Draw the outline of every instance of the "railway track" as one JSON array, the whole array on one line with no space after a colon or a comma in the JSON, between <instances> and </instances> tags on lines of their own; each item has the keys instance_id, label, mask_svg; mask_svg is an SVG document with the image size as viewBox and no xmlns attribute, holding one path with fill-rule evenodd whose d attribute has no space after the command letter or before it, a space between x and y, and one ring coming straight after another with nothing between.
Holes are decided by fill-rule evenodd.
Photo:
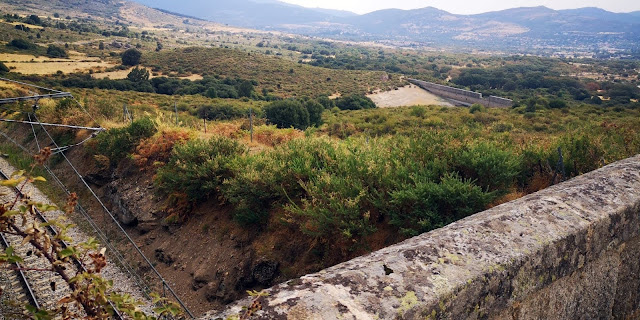
<instances>
[{"instance_id":1,"label":"railway track","mask_svg":"<svg viewBox=\"0 0 640 320\"><path fill-rule=\"evenodd\" d=\"M27 303L39 309L54 310L59 300L71 293L66 281L59 275L51 271L43 271L51 268L51 264L43 256L39 256L36 249L29 243L22 243L22 237L10 234L1 234L0 245L6 248L12 246L18 256L23 257L24 261L13 265L14 272L7 271L4 276L6 280L4 282L3 295L7 295L5 300L9 300L23 304ZM33 217L28 217L25 225L36 224L47 224L48 220L42 212L36 208ZM66 270L74 270L69 274L73 276L86 270L81 262L75 259L65 266ZM9 192L4 191L5 195L1 196L6 201L10 201L17 196L24 199L25 195L17 188L11 188ZM46 230L52 238L58 234L57 230L49 225ZM5 180L10 179L4 172L0 171L0 179ZM113 319L123 319L120 315L116 312ZM69 245L63 241L61 246L65 248ZM0 314L0 319L4 318Z\"/></svg>"}]
</instances>

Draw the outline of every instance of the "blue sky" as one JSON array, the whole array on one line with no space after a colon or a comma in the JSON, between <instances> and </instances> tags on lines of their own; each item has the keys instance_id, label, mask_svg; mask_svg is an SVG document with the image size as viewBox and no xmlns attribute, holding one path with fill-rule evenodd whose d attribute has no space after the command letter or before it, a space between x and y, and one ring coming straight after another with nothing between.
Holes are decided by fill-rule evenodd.
<instances>
[{"instance_id":1,"label":"blue sky","mask_svg":"<svg viewBox=\"0 0 640 320\"><path fill-rule=\"evenodd\" d=\"M360 14L382 9L389 8L411 9L431 6L454 13L463 14L472 14L518 7L543 5L555 9L566 9L586 7L597 7L616 12L628 12L640 10L640 0L615 0L601 1L579 0L513 0L509 1L499 0L478 0L474 1L464 0L281 0L281 1L300 5L308 7L314 7L345 10L355 12Z\"/></svg>"}]
</instances>

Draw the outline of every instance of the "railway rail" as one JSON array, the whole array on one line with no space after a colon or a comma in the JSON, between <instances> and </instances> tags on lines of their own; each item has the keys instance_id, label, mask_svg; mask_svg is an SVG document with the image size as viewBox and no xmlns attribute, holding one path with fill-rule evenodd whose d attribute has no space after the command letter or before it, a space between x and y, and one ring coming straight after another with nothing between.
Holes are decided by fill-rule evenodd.
<instances>
[{"instance_id":1,"label":"railway rail","mask_svg":"<svg viewBox=\"0 0 640 320\"><path fill-rule=\"evenodd\" d=\"M17 255L24 257L24 261L13 265L14 274L7 274L8 279L4 294L8 294L14 302L27 303L39 309L51 310L55 308L59 300L70 293L69 287L61 276L51 271L43 271L51 268L50 263L43 257L36 253L36 249L29 243L23 244L20 236L9 234L0 234L0 244L6 248L12 245ZM34 208L34 218L27 217L27 226L33 222L46 225L47 232L54 238L59 233L53 226L48 225L49 221L40 210ZM72 269L78 273L86 272L85 266L79 261L73 258L71 265L64 266L68 269ZM24 198L25 196L19 188L13 187L12 193L4 196ZM111 303L114 310L114 319L123 319ZM5 180L10 179L4 172L0 171L0 179ZM67 242L61 241L63 249L68 247Z\"/></svg>"}]
</instances>

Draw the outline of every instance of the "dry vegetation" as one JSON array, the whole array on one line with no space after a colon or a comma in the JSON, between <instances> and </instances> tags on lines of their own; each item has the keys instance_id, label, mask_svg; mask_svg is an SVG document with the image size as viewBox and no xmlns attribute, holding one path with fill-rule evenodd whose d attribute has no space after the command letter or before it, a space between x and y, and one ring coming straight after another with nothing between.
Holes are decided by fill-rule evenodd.
<instances>
[{"instance_id":1,"label":"dry vegetation","mask_svg":"<svg viewBox=\"0 0 640 320\"><path fill-rule=\"evenodd\" d=\"M144 57L144 64L165 74L170 74L180 76L192 74L215 75L257 80L259 89L271 90L282 97L303 96L316 96L320 94L329 95L338 91L343 94L364 93L380 89L385 90L391 90L406 83L399 76L377 71L345 71L314 67L288 61L280 58L227 49L211 48L199 48L195 47L151 54Z\"/></svg>"}]
</instances>

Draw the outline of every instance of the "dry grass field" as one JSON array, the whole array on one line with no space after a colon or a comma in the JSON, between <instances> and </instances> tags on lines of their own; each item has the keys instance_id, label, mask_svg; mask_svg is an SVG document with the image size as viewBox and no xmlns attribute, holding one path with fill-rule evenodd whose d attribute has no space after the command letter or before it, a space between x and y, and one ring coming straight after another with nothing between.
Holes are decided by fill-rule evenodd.
<instances>
[{"instance_id":1,"label":"dry grass field","mask_svg":"<svg viewBox=\"0 0 640 320\"><path fill-rule=\"evenodd\" d=\"M85 62L90 61L102 61L97 57L88 57L84 54L76 51L68 51L69 57L68 59L55 58L51 58L44 56L35 56L27 54L5 53L0 53L0 61L7 62L47 62L74 61L80 62L81 61Z\"/></svg>"},{"instance_id":2,"label":"dry grass field","mask_svg":"<svg viewBox=\"0 0 640 320\"><path fill-rule=\"evenodd\" d=\"M93 62L63 61L58 62L10 62L5 64L10 68L12 68L12 72L16 72L24 74L35 74L39 75L54 74L61 70L64 73L70 73L86 71L93 68L103 68L112 67L112 64L105 62L91 61Z\"/></svg>"},{"instance_id":3,"label":"dry grass field","mask_svg":"<svg viewBox=\"0 0 640 320\"><path fill-rule=\"evenodd\" d=\"M91 75L95 79L103 79L108 78L113 80L122 79L126 79L128 75L131 71L133 67L128 69L106 72L95 73ZM185 79L193 81L202 80L204 76L197 74L193 74L188 76L182 77L178 77L181 79ZM151 78L166 76L160 73L154 73L148 68L147 68L151 74L150 77Z\"/></svg>"},{"instance_id":4,"label":"dry grass field","mask_svg":"<svg viewBox=\"0 0 640 320\"><path fill-rule=\"evenodd\" d=\"M87 57L86 54L75 51L68 51L69 57L65 59L61 58L51 58L44 56L36 56L27 54L5 53L0 53L0 61L4 62L8 67L12 68L12 72L16 72L24 74L34 74L41 75L54 74L61 70L63 73L84 72L90 69L114 67L114 64L102 61L99 57Z\"/></svg>"}]
</instances>

